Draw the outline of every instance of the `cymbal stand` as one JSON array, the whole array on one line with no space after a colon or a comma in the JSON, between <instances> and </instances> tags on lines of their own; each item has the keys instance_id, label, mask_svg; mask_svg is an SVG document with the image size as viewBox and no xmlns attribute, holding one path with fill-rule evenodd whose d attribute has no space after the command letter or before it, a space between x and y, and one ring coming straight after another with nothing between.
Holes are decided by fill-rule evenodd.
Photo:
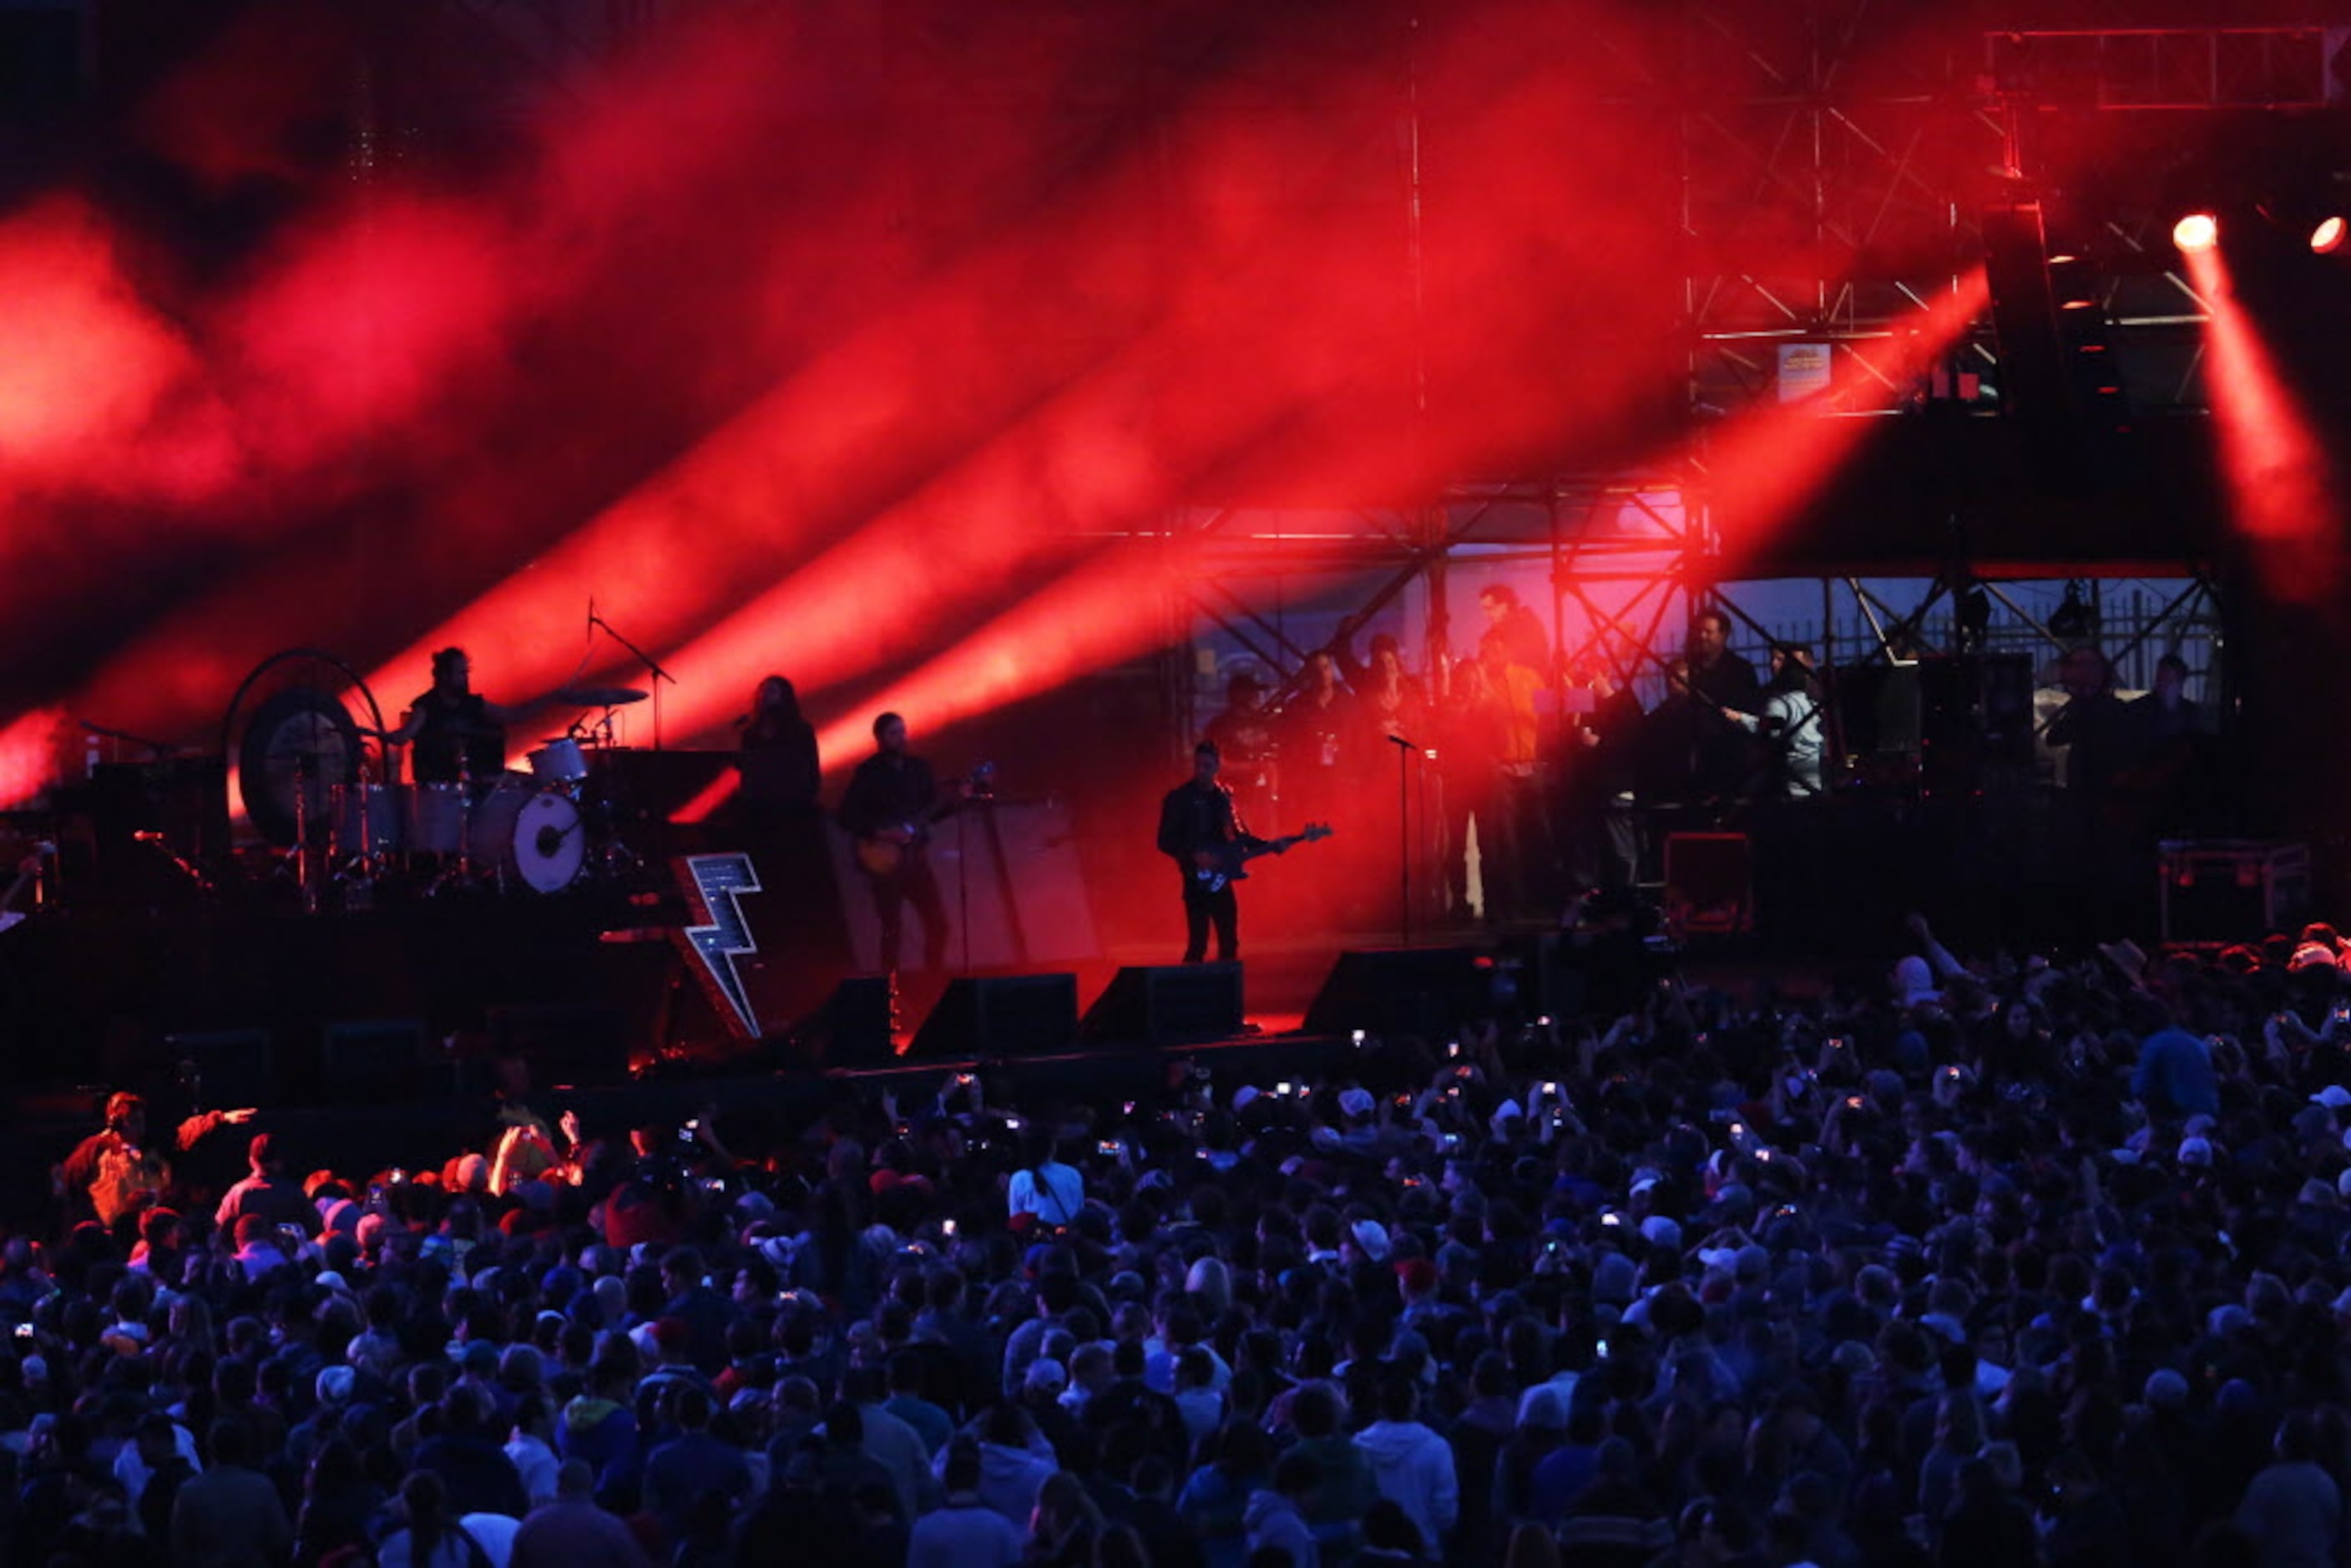
<instances>
[{"instance_id":1,"label":"cymbal stand","mask_svg":"<svg viewBox=\"0 0 2351 1568\"><path fill-rule=\"evenodd\" d=\"M344 886L343 904L346 909L371 907L377 880L389 871L389 852L379 852L372 838L374 810L370 770L363 764L359 770L355 788L360 791L358 815L360 841L356 856L342 864L334 880ZM330 859L340 861L345 850L340 839L348 811L338 813L330 821Z\"/></svg>"},{"instance_id":2,"label":"cymbal stand","mask_svg":"<svg viewBox=\"0 0 2351 1568\"><path fill-rule=\"evenodd\" d=\"M304 914L315 915L319 913L320 904L314 865L315 852L309 841L308 824L308 794L309 759L308 754L296 752L294 761L295 872Z\"/></svg>"},{"instance_id":3,"label":"cymbal stand","mask_svg":"<svg viewBox=\"0 0 2351 1568\"><path fill-rule=\"evenodd\" d=\"M624 802L612 792L619 789L617 770L608 766L603 771L607 781L591 801L583 788L580 802L585 828L587 813L592 811L601 814L602 841L594 852L589 873L615 881L642 872L644 862L619 837ZM590 743L610 755L615 753L615 707L607 704L600 716L585 727ZM654 696L658 714L658 683Z\"/></svg>"}]
</instances>

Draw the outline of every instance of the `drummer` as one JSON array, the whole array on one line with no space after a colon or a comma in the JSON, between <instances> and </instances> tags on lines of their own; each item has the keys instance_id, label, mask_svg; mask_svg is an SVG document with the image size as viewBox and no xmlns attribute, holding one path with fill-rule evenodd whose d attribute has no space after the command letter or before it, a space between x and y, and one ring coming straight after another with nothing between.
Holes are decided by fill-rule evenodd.
<instances>
[{"instance_id":1,"label":"drummer","mask_svg":"<svg viewBox=\"0 0 2351 1568\"><path fill-rule=\"evenodd\" d=\"M383 737L388 745L413 744L412 779L418 784L453 783L464 779L485 784L496 781L504 771L507 726L546 704L546 698L512 709L493 704L470 689L470 662L464 649L451 645L433 655L434 685L412 703L399 727Z\"/></svg>"}]
</instances>

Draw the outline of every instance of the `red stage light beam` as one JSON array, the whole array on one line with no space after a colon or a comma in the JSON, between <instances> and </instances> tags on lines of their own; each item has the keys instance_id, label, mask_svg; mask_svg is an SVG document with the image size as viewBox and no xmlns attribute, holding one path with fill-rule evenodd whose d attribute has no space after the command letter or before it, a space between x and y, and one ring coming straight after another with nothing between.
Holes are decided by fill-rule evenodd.
<instances>
[{"instance_id":1,"label":"red stage light beam","mask_svg":"<svg viewBox=\"0 0 2351 1568\"><path fill-rule=\"evenodd\" d=\"M60 196L45 201L0 223L0 500L14 501L84 479L109 495L149 458L133 440L198 361L183 335L148 305L120 265L115 234L100 214L78 199ZM8 530L11 553L45 542L20 514Z\"/></svg>"},{"instance_id":2,"label":"red stage light beam","mask_svg":"<svg viewBox=\"0 0 2351 1568\"><path fill-rule=\"evenodd\" d=\"M1753 407L1719 427L1707 445L1703 465L1709 490L1740 496L1740 514L1762 529L1779 527L1826 482L1874 427L1868 419L1834 415L1832 392L1821 400ZM1962 276L1887 337L1852 349L1859 374L1898 383L1914 380L1961 339L1990 303L1988 274L1980 267ZM1727 565L1767 541L1760 534L1724 540Z\"/></svg>"},{"instance_id":3,"label":"red stage light beam","mask_svg":"<svg viewBox=\"0 0 2351 1568\"><path fill-rule=\"evenodd\" d=\"M57 767L59 732L68 719L62 709L48 707L25 713L0 730L0 803L16 804L33 799L51 781Z\"/></svg>"},{"instance_id":4,"label":"red stage light beam","mask_svg":"<svg viewBox=\"0 0 2351 1568\"><path fill-rule=\"evenodd\" d=\"M2327 449L2270 354L2257 326L2238 297L2224 253L2216 247L2187 252L2189 275L2206 305L2207 387L2231 519L2252 540L2256 567L2268 589L2291 603L2318 603L2334 598L2342 570L2335 489Z\"/></svg>"},{"instance_id":5,"label":"red stage light beam","mask_svg":"<svg viewBox=\"0 0 2351 1568\"><path fill-rule=\"evenodd\" d=\"M1166 637L1167 622L1152 610L1154 599L1172 591L1189 577L1189 552L1167 541L1125 541L1104 547L1090 559L888 687L858 713L844 716L820 730L820 752L830 771L853 763L870 749L871 715L884 711L902 712L912 726L928 734L1059 685L1078 674L1152 649Z\"/></svg>"}]
</instances>

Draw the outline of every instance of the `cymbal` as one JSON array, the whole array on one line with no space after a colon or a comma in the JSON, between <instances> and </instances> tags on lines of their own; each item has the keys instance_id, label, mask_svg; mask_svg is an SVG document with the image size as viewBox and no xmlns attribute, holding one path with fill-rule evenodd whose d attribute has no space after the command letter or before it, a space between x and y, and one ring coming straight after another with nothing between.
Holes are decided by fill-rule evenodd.
<instances>
[{"instance_id":1,"label":"cymbal","mask_svg":"<svg viewBox=\"0 0 2351 1568\"><path fill-rule=\"evenodd\" d=\"M556 700L584 707L613 707L644 700L650 694L641 689L613 686L569 688L555 693Z\"/></svg>"}]
</instances>

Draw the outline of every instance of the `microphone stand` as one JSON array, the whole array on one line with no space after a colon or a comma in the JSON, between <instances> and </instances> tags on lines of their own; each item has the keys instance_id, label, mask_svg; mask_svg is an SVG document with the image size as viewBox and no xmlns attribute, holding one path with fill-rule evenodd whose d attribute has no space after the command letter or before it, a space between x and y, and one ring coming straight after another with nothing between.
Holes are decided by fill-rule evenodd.
<instances>
[{"instance_id":1,"label":"microphone stand","mask_svg":"<svg viewBox=\"0 0 2351 1568\"><path fill-rule=\"evenodd\" d=\"M674 685L677 682L659 663L620 632L593 611L591 604L589 619L591 627L601 629L638 660L653 678L653 750L662 750L662 709L661 685L664 682Z\"/></svg>"}]
</instances>

